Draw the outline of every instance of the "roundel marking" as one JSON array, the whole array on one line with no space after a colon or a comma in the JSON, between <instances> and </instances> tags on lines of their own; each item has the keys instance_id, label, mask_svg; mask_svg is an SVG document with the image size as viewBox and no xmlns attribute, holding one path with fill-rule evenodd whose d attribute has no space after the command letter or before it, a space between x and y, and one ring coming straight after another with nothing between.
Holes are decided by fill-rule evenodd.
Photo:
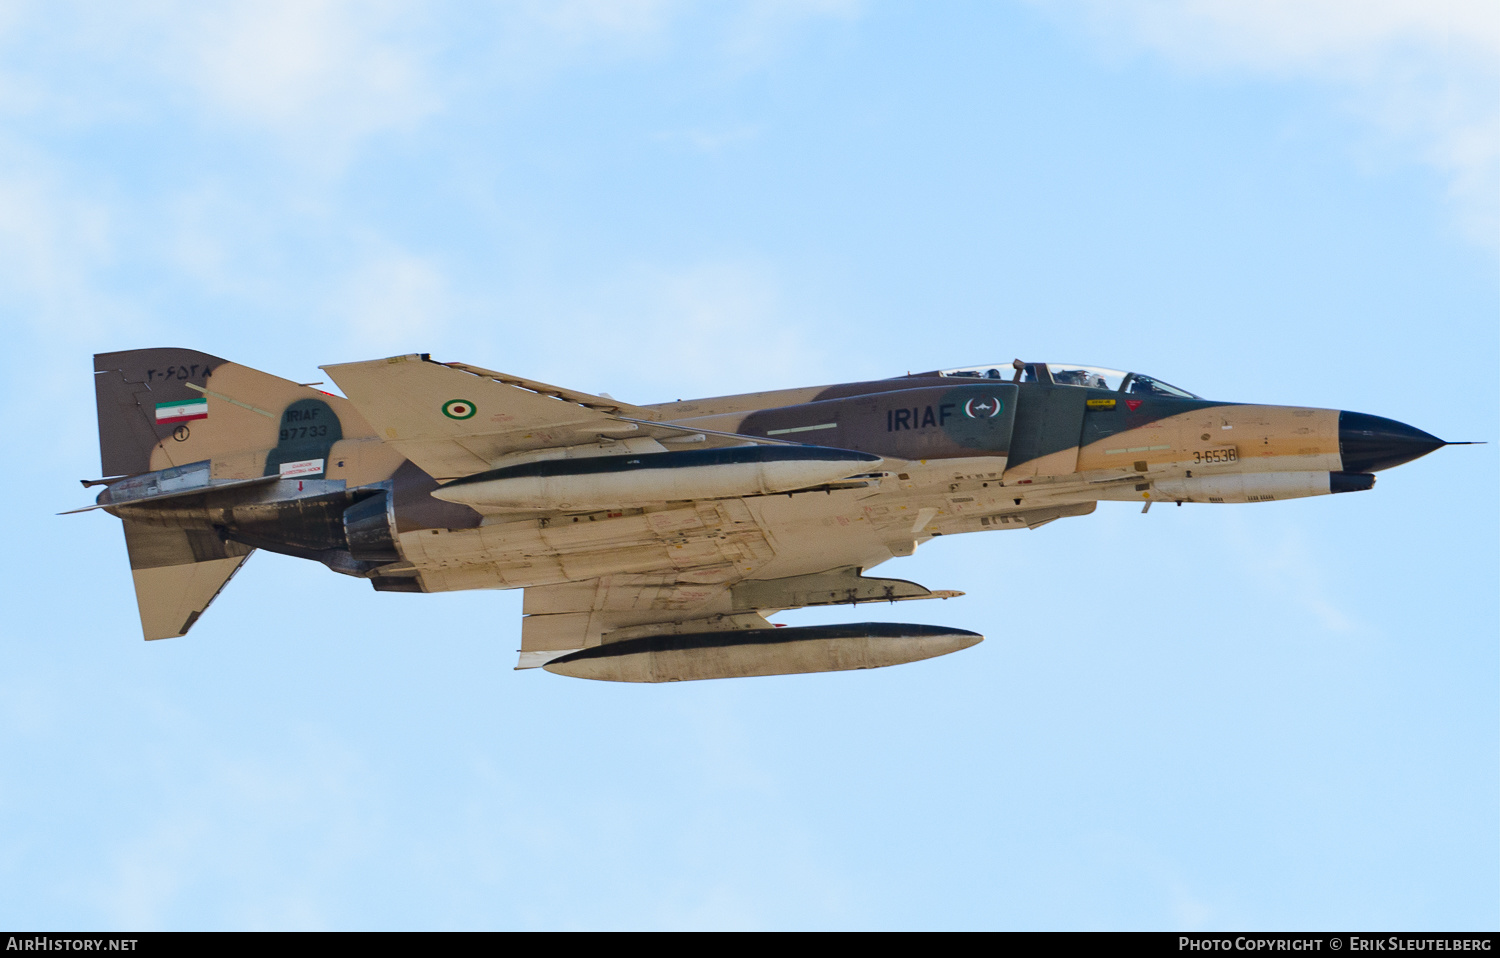
<instances>
[{"instance_id":1,"label":"roundel marking","mask_svg":"<svg viewBox=\"0 0 1500 958\"><path fill-rule=\"evenodd\" d=\"M457 420L466 420L471 418L475 415L477 410L475 404L467 400L455 399L445 402L442 406L442 411L445 416Z\"/></svg>"},{"instance_id":2,"label":"roundel marking","mask_svg":"<svg viewBox=\"0 0 1500 958\"><path fill-rule=\"evenodd\" d=\"M964 413L970 418L993 418L999 415L1003 408L1003 402L998 397L975 397L966 401L964 405Z\"/></svg>"}]
</instances>

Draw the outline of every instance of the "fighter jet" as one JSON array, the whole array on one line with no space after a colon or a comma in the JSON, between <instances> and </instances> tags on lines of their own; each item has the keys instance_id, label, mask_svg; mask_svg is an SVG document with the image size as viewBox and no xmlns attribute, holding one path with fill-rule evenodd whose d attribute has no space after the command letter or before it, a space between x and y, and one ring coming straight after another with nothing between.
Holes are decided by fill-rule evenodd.
<instances>
[{"instance_id":1,"label":"fighter jet","mask_svg":"<svg viewBox=\"0 0 1500 958\"><path fill-rule=\"evenodd\" d=\"M929 626L863 622L840 626L776 627L767 616L804 607L956 597L961 594L865 573L940 536L1036 527L1093 512L1099 501L1247 504L1372 489L1377 473L1449 444L1398 421L1346 411L1208 400L1151 376L1091 366L1026 362L958 367L871 381L641 405L419 354L323 367L343 397L189 349L163 348L96 354L94 367L103 476L95 506L122 520L145 639L184 636L256 548L311 560L389 593L524 588L518 667L599 680L654 682L872 668L953 653L983 640L976 632Z\"/></svg>"}]
</instances>

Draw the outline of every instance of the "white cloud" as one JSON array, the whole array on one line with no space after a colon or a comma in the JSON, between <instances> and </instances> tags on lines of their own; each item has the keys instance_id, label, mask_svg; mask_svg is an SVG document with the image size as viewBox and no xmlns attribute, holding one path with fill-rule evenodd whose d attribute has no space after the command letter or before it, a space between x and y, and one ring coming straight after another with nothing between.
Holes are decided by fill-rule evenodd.
<instances>
[{"instance_id":1,"label":"white cloud","mask_svg":"<svg viewBox=\"0 0 1500 958\"><path fill-rule=\"evenodd\" d=\"M658 138L665 142L685 145L698 152L712 155L753 142L761 136L763 129L760 125L743 123L718 127L699 127L661 133Z\"/></svg>"},{"instance_id":2,"label":"white cloud","mask_svg":"<svg viewBox=\"0 0 1500 958\"><path fill-rule=\"evenodd\" d=\"M360 757L338 741L305 730L263 755L236 752L188 737L166 735L138 758L150 787L165 796L110 843L105 860L75 891L79 904L96 908L114 924L135 928L208 927L320 929L331 925L345 877L364 867L382 837L377 796L381 783Z\"/></svg>"},{"instance_id":3,"label":"white cloud","mask_svg":"<svg viewBox=\"0 0 1500 958\"><path fill-rule=\"evenodd\" d=\"M1242 574L1256 582L1260 594L1279 598L1275 603L1267 603L1267 608L1300 609L1300 616L1315 622L1324 634L1350 635L1368 630L1368 624L1361 621L1338 601L1339 590L1328 581L1329 574L1299 528L1267 522L1252 524L1250 515L1235 515L1231 517L1243 564Z\"/></svg>"},{"instance_id":4,"label":"white cloud","mask_svg":"<svg viewBox=\"0 0 1500 958\"><path fill-rule=\"evenodd\" d=\"M386 130L409 130L442 107L422 47L415 8L394 2L357 4L338 0L244 0L210 6L191 4L157 9L156 22L143 21L142 33L162 30L161 66L169 75L186 81L208 109L210 121L252 125L285 138L307 157L322 155L334 161L345 159L348 150L361 139Z\"/></svg>"},{"instance_id":5,"label":"white cloud","mask_svg":"<svg viewBox=\"0 0 1500 958\"><path fill-rule=\"evenodd\" d=\"M766 265L748 260L719 259L671 267L643 266L601 283L570 303L567 291L541 290L528 325L538 339L536 353L545 356L562 329L567 339L596 344L582 354L571 353L557 382L585 389L604 390L631 402L651 402L818 382L828 371L830 352L803 332L821 325L786 302L780 278ZM672 395L640 395L648 383L658 390L664 384L677 391ZM518 373L546 378L544 371L511 370Z\"/></svg>"},{"instance_id":6,"label":"white cloud","mask_svg":"<svg viewBox=\"0 0 1500 958\"><path fill-rule=\"evenodd\" d=\"M21 318L14 328L29 328L32 333L45 333L49 343L74 345L94 338L132 312L102 291L92 278L113 264L116 257L116 227L110 207L69 187L35 163L0 172L0 299L0 315Z\"/></svg>"},{"instance_id":7,"label":"white cloud","mask_svg":"<svg viewBox=\"0 0 1500 958\"><path fill-rule=\"evenodd\" d=\"M226 0L210 4L173 0L108 5L20 0L0 7L0 113L46 118L47 122L84 128L98 123L173 120L172 109L186 105L191 123L250 142L265 139L312 169L339 172L373 136L410 133L480 90L487 99L571 72L595 71L618 62L707 47L722 59L758 65L780 52L808 23L852 17L859 10L855 0L750 0L708 8L681 0L515 0L501 4L440 6L407 0Z\"/></svg>"},{"instance_id":8,"label":"white cloud","mask_svg":"<svg viewBox=\"0 0 1500 958\"><path fill-rule=\"evenodd\" d=\"M679 0L526 0L512 7L513 16L551 31L566 42L583 43L605 40L646 42L660 35L686 5Z\"/></svg>"},{"instance_id":9,"label":"white cloud","mask_svg":"<svg viewBox=\"0 0 1500 958\"><path fill-rule=\"evenodd\" d=\"M1279 79L1313 79L1336 87L1348 108L1375 123L1382 132L1414 147L1423 160L1445 174L1462 226L1483 242L1494 244L1500 237L1500 6L1490 0L1110 0L1062 0L1045 7L1081 12L1094 30L1109 43L1148 48L1187 70L1215 73L1245 73Z\"/></svg>"},{"instance_id":10,"label":"white cloud","mask_svg":"<svg viewBox=\"0 0 1500 958\"><path fill-rule=\"evenodd\" d=\"M443 106L428 59L425 8L407 0L228 0L207 5L178 0L104 5L60 2L16 3L0 10L0 40L5 46L4 68L0 70L0 110L45 119L53 125L86 127L99 122L136 124L167 118L175 106L188 105L199 125L251 138L269 135L275 143L313 164L337 169L362 140L382 131L410 129Z\"/></svg>"},{"instance_id":11,"label":"white cloud","mask_svg":"<svg viewBox=\"0 0 1500 958\"><path fill-rule=\"evenodd\" d=\"M496 26L497 68L513 80L553 76L564 68L595 69L612 61L649 58L674 48L695 23L707 23L706 29L694 32L693 48L706 47L720 64L741 69L760 66L782 52L789 41L809 22L851 18L859 12L859 0L742 0L736 3L707 5L678 0L523 0L500 8Z\"/></svg>"},{"instance_id":12,"label":"white cloud","mask_svg":"<svg viewBox=\"0 0 1500 958\"><path fill-rule=\"evenodd\" d=\"M701 8L684 0L528 0L512 7L513 21L523 20L551 30L559 37L575 44L605 40L612 42L651 42L665 35L673 25L694 15ZM858 14L861 0L748 0L722 7L729 14L729 44L731 48L761 44L809 20L833 18L848 19Z\"/></svg>"},{"instance_id":13,"label":"white cloud","mask_svg":"<svg viewBox=\"0 0 1500 958\"><path fill-rule=\"evenodd\" d=\"M813 19L853 20L861 14L861 0L750 0L739 11L733 22L726 46L728 54L743 65L757 65L780 52L804 22Z\"/></svg>"},{"instance_id":14,"label":"white cloud","mask_svg":"<svg viewBox=\"0 0 1500 958\"><path fill-rule=\"evenodd\" d=\"M262 0L192 18L193 65L204 86L228 106L273 123L302 117L322 101L335 100L361 114L354 122L368 122L370 112L399 116L420 110L411 86L418 73L411 50L380 35L393 18L386 7L311 0Z\"/></svg>"},{"instance_id":15,"label":"white cloud","mask_svg":"<svg viewBox=\"0 0 1500 958\"><path fill-rule=\"evenodd\" d=\"M373 253L345 277L331 301L329 311L344 322L347 342L352 355L364 358L421 351L426 351L441 334L451 313L453 301L447 276L435 262L405 251L391 249Z\"/></svg>"}]
</instances>

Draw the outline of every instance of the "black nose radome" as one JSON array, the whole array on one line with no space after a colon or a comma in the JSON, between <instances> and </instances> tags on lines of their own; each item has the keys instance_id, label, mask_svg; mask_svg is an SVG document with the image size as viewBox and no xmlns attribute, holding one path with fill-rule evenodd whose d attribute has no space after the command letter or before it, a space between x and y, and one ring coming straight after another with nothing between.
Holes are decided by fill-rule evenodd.
<instances>
[{"instance_id":1,"label":"black nose radome","mask_svg":"<svg viewBox=\"0 0 1500 958\"><path fill-rule=\"evenodd\" d=\"M1411 461L1445 445L1443 440L1401 422L1376 416L1344 411L1339 416L1339 434L1343 471L1350 473L1367 473L1390 468Z\"/></svg>"}]
</instances>

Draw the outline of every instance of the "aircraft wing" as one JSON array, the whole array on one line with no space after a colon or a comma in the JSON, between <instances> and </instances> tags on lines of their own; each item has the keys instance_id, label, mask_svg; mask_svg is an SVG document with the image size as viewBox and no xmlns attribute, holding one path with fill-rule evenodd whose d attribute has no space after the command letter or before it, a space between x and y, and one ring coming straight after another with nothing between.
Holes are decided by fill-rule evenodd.
<instances>
[{"instance_id":1,"label":"aircraft wing","mask_svg":"<svg viewBox=\"0 0 1500 958\"><path fill-rule=\"evenodd\" d=\"M608 398L463 364L436 363L423 353L370 361L322 367L335 381L379 435L434 478L446 480L482 472L507 455L529 451L632 438L693 442L708 446L764 440L653 422L657 413Z\"/></svg>"},{"instance_id":2,"label":"aircraft wing","mask_svg":"<svg viewBox=\"0 0 1500 958\"><path fill-rule=\"evenodd\" d=\"M552 586L526 588L523 606L522 648L517 668L537 667L567 652L634 637L775 628L765 616L788 608L955 597L963 593L931 590L910 581L862 576L858 567L848 566L817 574L771 579L755 579L738 575L724 582L695 582L680 574L623 574Z\"/></svg>"},{"instance_id":3,"label":"aircraft wing","mask_svg":"<svg viewBox=\"0 0 1500 958\"><path fill-rule=\"evenodd\" d=\"M510 587L519 580L550 578L552 583L525 587L520 668L536 667L569 652L635 636L772 628L764 616L783 609L954 596L900 580L868 578L861 571L911 547L909 530L904 549L894 542L903 532L863 521L843 525L824 512L850 508L837 499L858 494L849 492L750 503L740 498L698 502L663 511L498 523L471 529L413 531L402 535L402 547L410 563L405 572L392 568L385 573L413 575L424 592ZM816 535L790 539L772 534L764 511L771 508L806 512L799 524L824 530ZM777 560L802 559L811 549L827 571L809 575L777 575ZM908 531L914 519L899 520Z\"/></svg>"},{"instance_id":4,"label":"aircraft wing","mask_svg":"<svg viewBox=\"0 0 1500 958\"><path fill-rule=\"evenodd\" d=\"M560 654L599 644L605 634L624 630L664 635L684 627L700 630L771 628L771 624L754 609L733 610L731 582L700 583L679 581L675 574L620 574L558 585L526 588L523 602L522 645L518 668L537 667Z\"/></svg>"}]
</instances>

